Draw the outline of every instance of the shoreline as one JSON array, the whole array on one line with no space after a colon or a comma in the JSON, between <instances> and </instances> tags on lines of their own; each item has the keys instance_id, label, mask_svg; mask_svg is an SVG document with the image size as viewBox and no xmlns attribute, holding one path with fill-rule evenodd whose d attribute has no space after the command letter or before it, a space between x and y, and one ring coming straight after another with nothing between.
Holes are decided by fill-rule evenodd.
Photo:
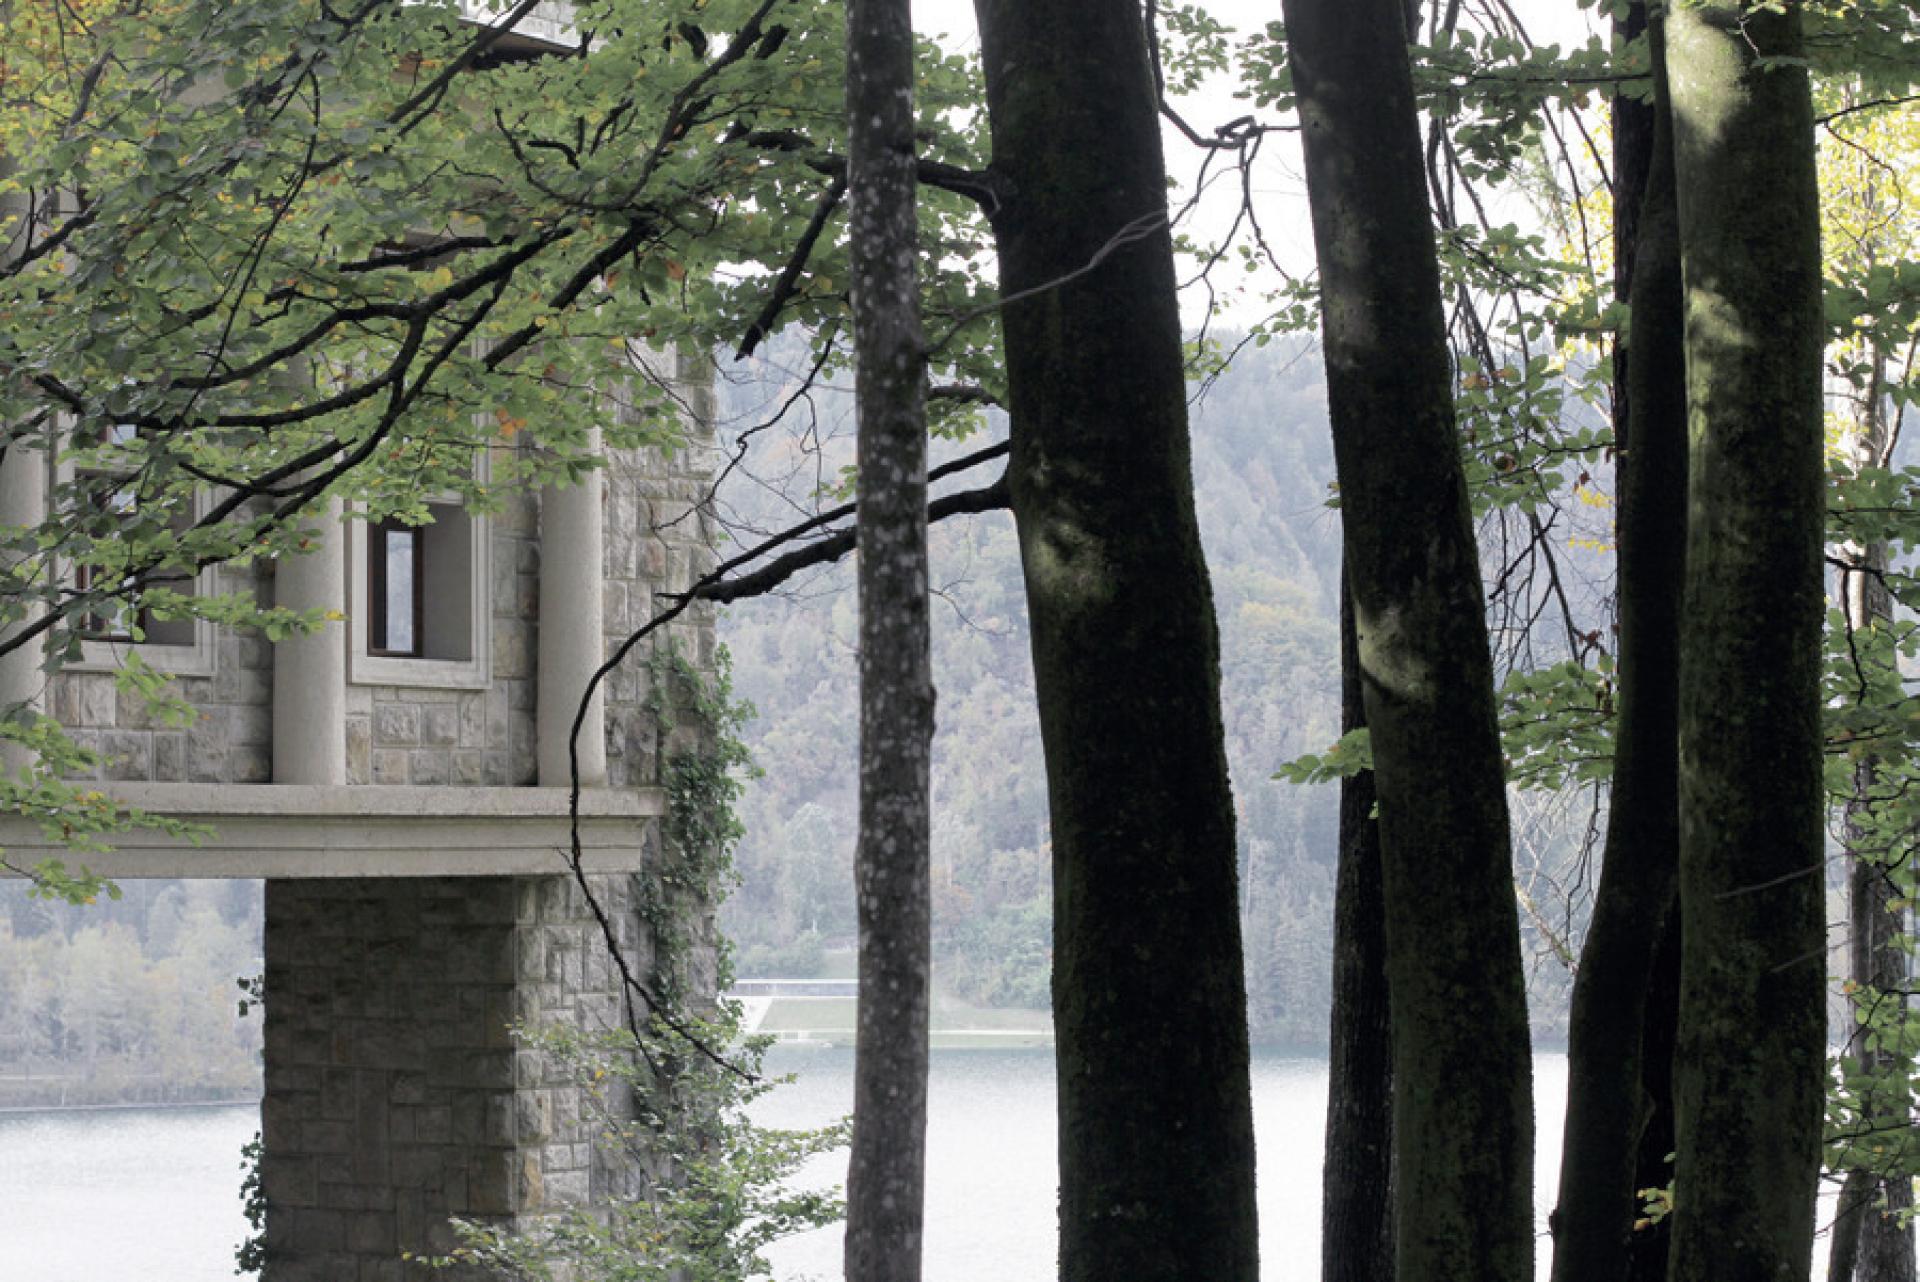
<instances>
[{"instance_id":1,"label":"shoreline","mask_svg":"<svg viewBox=\"0 0 1920 1282\"><path fill-rule=\"evenodd\" d=\"M115 1102L111 1103L10 1105L0 1106L0 1119L40 1114L148 1110L163 1111L227 1108L250 1105L257 1109L261 1101L259 1096L244 1098L209 1100L158 1102Z\"/></svg>"}]
</instances>

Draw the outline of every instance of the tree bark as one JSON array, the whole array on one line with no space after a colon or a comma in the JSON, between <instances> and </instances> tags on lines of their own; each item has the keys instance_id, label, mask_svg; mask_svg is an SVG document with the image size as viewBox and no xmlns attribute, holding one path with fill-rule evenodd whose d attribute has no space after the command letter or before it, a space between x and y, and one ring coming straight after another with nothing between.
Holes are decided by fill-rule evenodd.
<instances>
[{"instance_id":1,"label":"tree bark","mask_svg":"<svg viewBox=\"0 0 1920 1282\"><path fill-rule=\"evenodd\" d=\"M1855 1036L1866 1027L1865 1015L1892 1012L1895 1026L1903 1021L1908 1004L1908 965L1902 943L1907 925L1902 893L1888 874L1902 854L1887 850L1871 819L1877 795L1885 796L1881 754L1868 752L1856 760L1845 820L1849 891L1848 972L1853 981L1849 1005L1861 1018ZM1858 1154L1865 1163L1848 1170L1837 1208L1829 1268L1829 1282L1913 1282L1916 1269L1913 1229L1901 1216L1913 1208L1912 1179L1893 1160L1888 1174L1869 1158L1870 1144ZM1842 545L1841 603L1857 655L1875 683L1898 683L1888 636L1895 615L1886 579L1891 557L1885 541ZM1910 1127L1913 1109L1900 1054L1885 1045L1871 1042L1849 1049L1873 1080L1858 1121L1891 1139ZM1888 466L1891 452L1879 377L1874 377L1843 434L1840 446L1853 470ZM1884 367L1885 354L1871 351L1867 357L1876 371ZM1885 1145L1898 1153L1899 1142Z\"/></svg>"},{"instance_id":2,"label":"tree bark","mask_svg":"<svg viewBox=\"0 0 1920 1282\"><path fill-rule=\"evenodd\" d=\"M1633 262L1618 457L1618 715L1608 829L1595 907L1573 989L1569 1041L1569 1090L1554 1237L1553 1282L1623 1282L1629 1273L1638 1209L1639 1141L1653 1110L1672 1106L1645 1093L1643 1033L1649 1016L1674 1004L1652 1002L1656 955L1675 897L1678 856L1678 778L1679 620L1686 536L1686 400L1683 305L1669 110L1663 79L1662 38L1657 19L1651 32L1657 100L1648 122L1634 120L1640 105L1617 101L1616 201L1638 211L1619 231L1620 256ZM1644 158L1628 148L1629 139L1645 147Z\"/></svg>"},{"instance_id":3,"label":"tree bark","mask_svg":"<svg viewBox=\"0 0 1920 1282\"><path fill-rule=\"evenodd\" d=\"M860 621L860 800L856 867L860 980L845 1271L848 1282L916 1282L921 1275L930 961L930 758L934 705L929 651L925 354L917 298L912 35L907 0L849 0L847 20L850 236L859 456L858 590Z\"/></svg>"},{"instance_id":4,"label":"tree bark","mask_svg":"<svg viewBox=\"0 0 1920 1282\"><path fill-rule=\"evenodd\" d=\"M993 220L1000 262L1012 428L1009 481L1022 551L1051 816L1054 912L1053 990L1059 1095L1061 1277L1072 1280L1253 1282L1258 1273L1254 1165L1234 824L1218 698L1218 646L1210 586L1194 514L1182 354L1156 99L1142 14L1134 0L977 0L996 173L1008 191Z\"/></svg>"},{"instance_id":5,"label":"tree bark","mask_svg":"<svg viewBox=\"0 0 1920 1282\"><path fill-rule=\"evenodd\" d=\"M1820 710L1823 504L1820 256L1811 110L1797 2L1771 10L1733 0L1704 0L1670 10L1667 29L1686 308L1690 460L1687 565L1681 633L1680 769L1682 982L1676 1077L1677 1153L1671 1275L1678 1280L1806 1278L1810 1265L1825 1088L1823 825Z\"/></svg>"},{"instance_id":6,"label":"tree bark","mask_svg":"<svg viewBox=\"0 0 1920 1282\"><path fill-rule=\"evenodd\" d=\"M1398 1282L1527 1282L1533 1277L1531 1067L1503 776L1481 582L1453 415L1451 372L1401 11L1395 0L1287 0L1283 5L1303 126L1309 199L1319 260L1330 407L1366 716L1378 792L1393 1054L1396 1270Z\"/></svg>"},{"instance_id":7,"label":"tree bark","mask_svg":"<svg viewBox=\"0 0 1920 1282\"><path fill-rule=\"evenodd\" d=\"M1643 1096L1649 1106L1638 1140L1634 1184L1635 1192L1672 1185L1675 1136L1673 1075L1678 1026L1681 944L1680 911L1676 896L1669 908L1656 949L1642 1026L1641 1080ZM1630 1282L1666 1282L1673 1220L1670 1216L1636 1229L1630 1240L1627 1277Z\"/></svg>"},{"instance_id":8,"label":"tree bark","mask_svg":"<svg viewBox=\"0 0 1920 1282\"><path fill-rule=\"evenodd\" d=\"M1333 949L1333 988L1329 1050L1329 1084L1322 1208L1322 1282L1392 1282L1393 1273L1392 1048L1387 975L1385 921L1373 776L1370 770L1341 780ZM1366 726L1352 606L1343 580L1341 592L1341 702L1343 734Z\"/></svg>"}]
</instances>

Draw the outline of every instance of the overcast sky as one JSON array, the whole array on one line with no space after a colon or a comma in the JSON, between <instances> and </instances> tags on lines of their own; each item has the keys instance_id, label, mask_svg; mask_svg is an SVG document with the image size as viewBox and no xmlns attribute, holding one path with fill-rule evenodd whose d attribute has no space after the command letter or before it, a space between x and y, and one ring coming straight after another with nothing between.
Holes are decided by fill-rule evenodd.
<instances>
[{"instance_id":1,"label":"overcast sky","mask_svg":"<svg viewBox=\"0 0 1920 1282\"><path fill-rule=\"evenodd\" d=\"M1303 275L1312 271L1312 248L1297 150L1292 135L1268 135L1252 176L1256 205L1268 243L1290 271ZM1582 10L1571 0L1514 0L1512 5L1536 42L1582 43L1596 26L1590 10ZM1219 323L1245 327L1265 314L1257 294L1273 280L1244 274L1238 265L1222 264L1213 274L1215 315ZM953 50L977 50L978 39L971 0L914 0L915 29L945 37L941 43ZM1237 178L1216 164L1199 207L1182 222L1183 232L1208 242L1224 235L1239 204ZM1191 126L1202 134L1251 111L1250 104L1236 99L1232 76L1175 105ZM1203 0L1208 11L1243 37L1280 17L1280 0ZM1165 130L1168 168L1182 188L1176 200L1186 200L1200 171L1202 154L1169 125ZM1202 323L1209 301L1205 290L1194 288L1183 294L1183 312L1190 328Z\"/></svg>"}]
</instances>

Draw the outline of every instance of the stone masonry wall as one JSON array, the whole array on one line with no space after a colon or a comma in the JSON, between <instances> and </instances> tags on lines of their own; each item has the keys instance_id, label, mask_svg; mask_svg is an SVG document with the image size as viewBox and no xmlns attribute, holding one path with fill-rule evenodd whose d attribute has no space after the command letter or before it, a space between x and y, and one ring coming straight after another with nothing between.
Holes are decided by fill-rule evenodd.
<instances>
[{"instance_id":1,"label":"stone masonry wall","mask_svg":"<svg viewBox=\"0 0 1920 1282\"><path fill-rule=\"evenodd\" d=\"M718 532L708 504L714 473L712 438L714 403L706 358L683 354L677 358L658 357L661 375L695 427L692 446L668 456L656 450L610 452L607 475L605 626L609 653L670 603L662 594L683 591L712 568ZM642 646L608 680L606 704L609 785L618 788L659 782L660 730L654 711L648 649ZM711 671L715 655L713 607L698 603L656 637L656 646L670 645L702 671Z\"/></svg>"},{"instance_id":2,"label":"stone masonry wall","mask_svg":"<svg viewBox=\"0 0 1920 1282\"><path fill-rule=\"evenodd\" d=\"M346 763L349 783L518 786L537 782L535 714L540 548L538 499L532 494L509 495L490 519L491 683L478 691L350 682L346 692ZM91 776L111 780L220 783L268 782L271 778L273 647L257 634L219 627L212 676L179 676L175 689L201 716L187 728L158 725L137 696L118 691L111 672L65 670L50 681L48 712L107 760ZM705 504L711 485L711 395L698 362L680 361L668 381L696 424L695 447L667 455L657 450L611 450L605 474L605 628L609 652L668 603L658 594L684 590L712 565L715 528ZM650 705L649 649L642 648L610 679L606 697L609 785L642 786L658 782L658 730ZM671 644L705 670L713 659L713 610L703 605L689 611L666 631ZM217 591L273 598L271 566L215 571Z\"/></svg>"},{"instance_id":3,"label":"stone masonry wall","mask_svg":"<svg viewBox=\"0 0 1920 1282\"><path fill-rule=\"evenodd\" d=\"M454 1244L449 1215L506 1221L633 1191L633 1175L617 1175L593 1143L607 1121L589 1093L546 1055L517 1046L509 1026L558 1022L589 1031L615 1025L621 1017L618 978L579 888L564 876L267 882L263 1189L268 1200L266 1282L398 1282L403 1279L460 1277L407 1264L402 1255L444 1252ZM634 878L620 875L592 881L637 966L650 962L648 940L634 909Z\"/></svg>"},{"instance_id":4,"label":"stone masonry wall","mask_svg":"<svg viewBox=\"0 0 1920 1282\"><path fill-rule=\"evenodd\" d=\"M535 689L538 613L538 501L531 495L513 495L490 517L492 681L485 690L457 690L350 682L347 691L347 770L349 783L510 786L536 783Z\"/></svg>"},{"instance_id":5,"label":"stone masonry wall","mask_svg":"<svg viewBox=\"0 0 1920 1282\"><path fill-rule=\"evenodd\" d=\"M45 711L66 727L78 745L98 752L106 761L85 777L119 781L226 783L267 782L271 776L272 646L258 634L217 627L212 675L183 675L175 679L175 690L201 714L191 727L167 726L154 718L139 695L119 690L113 672L67 669L49 679ZM223 594L271 594L270 573L265 567L221 568L213 571L214 591Z\"/></svg>"}]
</instances>

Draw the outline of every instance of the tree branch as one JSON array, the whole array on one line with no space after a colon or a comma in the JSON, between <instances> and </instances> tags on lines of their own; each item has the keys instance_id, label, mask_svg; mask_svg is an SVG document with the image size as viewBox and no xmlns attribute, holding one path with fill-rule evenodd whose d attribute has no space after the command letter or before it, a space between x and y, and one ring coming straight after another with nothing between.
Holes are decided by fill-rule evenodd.
<instances>
[{"instance_id":1,"label":"tree branch","mask_svg":"<svg viewBox=\"0 0 1920 1282\"><path fill-rule=\"evenodd\" d=\"M817 203L811 218L777 279L772 293L760 312L750 324L736 351L736 360L749 357L771 330L781 311L792 296L808 261L830 219L845 195L848 184L844 169L832 181Z\"/></svg>"}]
</instances>

